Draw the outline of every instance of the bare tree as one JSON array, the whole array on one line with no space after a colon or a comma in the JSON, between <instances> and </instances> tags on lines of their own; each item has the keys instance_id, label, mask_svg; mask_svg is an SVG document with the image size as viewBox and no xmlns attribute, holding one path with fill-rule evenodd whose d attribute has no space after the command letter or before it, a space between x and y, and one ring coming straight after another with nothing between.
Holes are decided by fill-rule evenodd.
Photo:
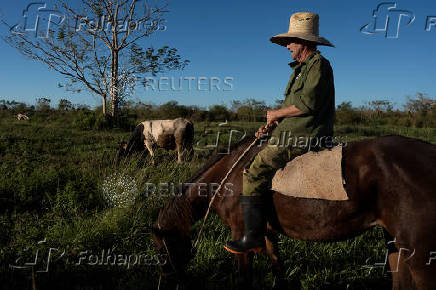
<instances>
[{"instance_id":1,"label":"bare tree","mask_svg":"<svg viewBox=\"0 0 436 290\"><path fill-rule=\"evenodd\" d=\"M159 3L159 1L139 0L87 0L73 1L71 5L62 0L57 0L60 11L56 5L53 11L46 20L46 34L41 34L42 27L37 27L34 34L27 31L19 25L12 26L3 21L10 29L11 33L4 38L8 43L20 51L23 55L42 62L52 69L60 73L66 77L66 82L58 85L70 91L79 92L86 89L102 97L103 114L107 116L106 99L110 97L110 115L116 118L118 113L118 107L121 100L132 93L138 81L146 86L146 79L145 75L150 74L154 76L165 71L184 68L190 61L182 60L176 49L167 46L157 49L151 47L144 49L139 45L139 41L155 32L166 30L164 15L167 11L168 3ZM36 21L37 26L42 22Z\"/></svg>"},{"instance_id":2,"label":"bare tree","mask_svg":"<svg viewBox=\"0 0 436 290\"><path fill-rule=\"evenodd\" d=\"M436 99L429 98L426 94L421 93L417 93L415 97L416 98L413 98L409 96L407 98L407 102L404 106L405 109L411 114L421 114L425 116L436 109Z\"/></svg>"}]
</instances>

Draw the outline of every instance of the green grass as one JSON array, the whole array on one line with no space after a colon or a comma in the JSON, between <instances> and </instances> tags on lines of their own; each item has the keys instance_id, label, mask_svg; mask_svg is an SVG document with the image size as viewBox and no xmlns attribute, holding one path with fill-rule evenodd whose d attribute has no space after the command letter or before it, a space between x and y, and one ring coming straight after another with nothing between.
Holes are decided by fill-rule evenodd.
<instances>
[{"instance_id":1,"label":"green grass","mask_svg":"<svg viewBox=\"0 0 436 290\"><path fill-rule=\"evenodd\" d=\"M76 129L70 122L50 121L45 123L33 121L25 122L3 118L0 122L0 224L0 289L30 289L32 281L30 269L13 269L8 265L14 265L19 256L22 261L31 261L38 248L41 254L48 253L49 248L57 248L48 273L36 272L37 289L157 289L159 268L152 266L134 266L128 269L124 266L86 265L76 265L83 250L96 255L104 249L114 248L120 254L144 254L153 255L151 236L147 229L168 197L144 194L146 183L170 182L177 184L185 181L202 165L213 152L213 146L208 146L209 150L197 150L192 160L186 164L176 164L176 152L170 153L158 148L156 155L157 165L152 167L149 157L142 167L135 158L124 160L119 167L113 167L112 161L118 143L131 133L118 130L96 131ZM379 289L380 285L388 289L390 284L390 276L386 268L367 269L365 265L383 261L384 257L383 235L380 228L375 228L354 239L336 243L318 243L300 242L284 236L280 236L280 253L284 260L288 282L293 287L305 289ZM189 279L182 289L202 288L207 289L235 289L236 260L222 248L222 244L230 238L230 230L213 213L209 218L197 252L188 266ZM336 128L337 135L347 137L347 141L390 134L401 134L436 143L436 129L393 127L364 127L343 126ZM245 132L250 135L260 124L236 122L221 126L217 123L196 123L195 145L199 147L215 144L217 131L223 132L218 144L224 149L228 143L230 129L237 129L240 133L234 133L231 142L237 142ZM136 188L131 184L123 184L119 190L137 190L138 197L133 205L126 207L110 207L106 204L102 192L106 182L120 173L134 180ZM254 265L256 289L271 289L275 283L270 264L264 253L255 257ZM193 240L199 227L198 222L194 227ZM58 256L65 250L63 257Z\"/></svg>"}]
</instances>

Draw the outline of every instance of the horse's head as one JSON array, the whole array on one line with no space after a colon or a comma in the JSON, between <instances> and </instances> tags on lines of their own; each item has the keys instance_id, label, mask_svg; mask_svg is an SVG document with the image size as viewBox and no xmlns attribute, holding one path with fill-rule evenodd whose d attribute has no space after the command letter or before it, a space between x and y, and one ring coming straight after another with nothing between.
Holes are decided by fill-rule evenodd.
<instances>
[{"instance_id":1,"label":"horse's head","mask_svg":"<svg viewBox=\"0 0 436 290\"><path fill-rule=\"evenodd\" d=\"M153 242L156 253L161 257L165 257L165 261L162 264L162 273L164 276L176 274L180 276L183 274L183 271L186 265L189 261L191 257L191 242L190 238L177 232L173 230L163 230L153 226L152 230Z\"/></svg>"},{"instance_id":2,"label":"horse's head","mask_svg":"<svg viewBox=\"0 0 436 290\"><path fill-rule=\"evenodd\" d=\"M180 199L173 199L161 210L157 219L151 228L154 248L156 253L162 260L160 264L161 266L163 283L172 283L168 281L175 283L180 282L184 275L184 270L190 259L192 259L190 229L191 224L190 213L190 209L186 208L184 203L180 202Z\"/></svg>"}]
</instances>

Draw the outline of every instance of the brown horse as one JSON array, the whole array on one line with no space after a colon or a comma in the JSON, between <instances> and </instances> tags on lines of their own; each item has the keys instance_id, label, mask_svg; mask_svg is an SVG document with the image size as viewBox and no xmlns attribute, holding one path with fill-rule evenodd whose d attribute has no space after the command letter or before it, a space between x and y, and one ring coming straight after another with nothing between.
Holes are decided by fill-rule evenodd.
<instances>
[{"instance_id":1,"label":"brown horse","mask_svg":"<svg viewBox=\"0 0 436 290\"><path fill-rule=\"evenodd\" d=\"M288 197L276 192L271 193L266 240L266 251L272 261L275 274L280 275L282 266L277 253L276 233L285 234L295 239L307 241L337 241L353 237L377 224L382 226L390 236L395 238L395 246L389 256L390 267L393 272L393 289L436 289L436 183L436 146L419 140L398 136L388 136L367 140L351 142L343 146L342 168L349 200L339 201ZM183 268L191 257L191 225L205 215L211 195L199 194L199 184L219 183L236 160L254 139L246 138L231 150L230 154L213 156L202 169L195 174L188 182L197 185L185 188L180 196L171 198L161 211L152 228L155 250L160 254L167 256L168 262L162 268L163 281L173 285L182 274ZM233 184L231 190L223 188L216 198L212 208L231 229L233 239L239 239L243 234L242 210L239 201L239 196L242 186L242 171L247 162L262 149L262 146L253 146L231 173L226 184ZM238 265L241 282L251 282L252 254L238 255ZM404 248L410 251L405 256Z\"/></svg>"}]
</instances>

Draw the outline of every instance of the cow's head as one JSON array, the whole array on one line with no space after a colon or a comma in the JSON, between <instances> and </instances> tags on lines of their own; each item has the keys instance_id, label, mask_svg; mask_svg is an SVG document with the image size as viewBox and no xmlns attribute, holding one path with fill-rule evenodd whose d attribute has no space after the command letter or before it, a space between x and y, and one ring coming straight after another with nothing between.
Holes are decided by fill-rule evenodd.
<instances>
[{"instance_id":1,"label":"cow's head","mask_svg":"<svg viewBox=\"0 0 436 290\"><path fill-rule=\"evenodd\" d=\"M120 142L119 146L115 154L114 158L114 162L117 166L119 163L121 158L127 155L127 142L123 141L121 142Z\"/></svg>"}]
</instances>

